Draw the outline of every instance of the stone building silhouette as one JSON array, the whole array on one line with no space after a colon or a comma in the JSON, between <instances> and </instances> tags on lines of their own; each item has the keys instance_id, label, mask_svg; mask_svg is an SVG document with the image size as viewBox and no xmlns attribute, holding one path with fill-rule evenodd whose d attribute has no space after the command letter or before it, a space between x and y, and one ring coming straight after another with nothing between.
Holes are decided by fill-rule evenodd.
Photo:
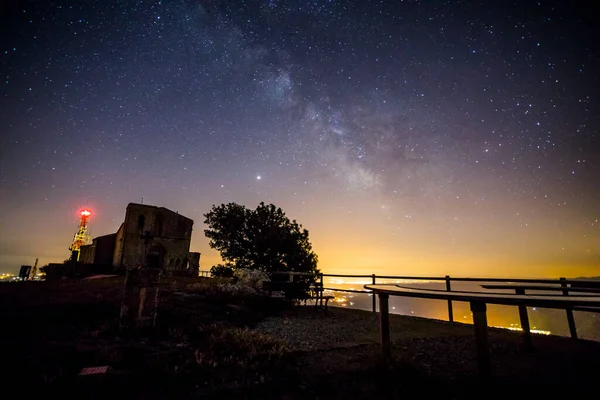
<instances>
[{"instance_id":1,"label":"stone building silhouette","mask_svg":"<svg viewBox=\"0 0 600 400\"><path fill-rule=\"evenodd\" d=\"M104 266L112 265L115 246L116 233L106 235L97 237L92 239L92 244L81 246L80 251L80 263Z\"/></svg>"},{"instance_id":2,"label":"stone building silhouette","mask_svg":"<svg viewBox=\"0 0 600 400\"><path fill-rule=\"evenodd\" d=\"M94 238L91 245L81 246L80 261L87 264L101 265L110 264L117 270L131 269L140 267L144 268L161 269L168 275L183 276L198 276L200 253L189 251L193 224L193 220L163 207L133 203L129 203L126 210L125 219L116 233Z\"/></svg>"}]
</instances>

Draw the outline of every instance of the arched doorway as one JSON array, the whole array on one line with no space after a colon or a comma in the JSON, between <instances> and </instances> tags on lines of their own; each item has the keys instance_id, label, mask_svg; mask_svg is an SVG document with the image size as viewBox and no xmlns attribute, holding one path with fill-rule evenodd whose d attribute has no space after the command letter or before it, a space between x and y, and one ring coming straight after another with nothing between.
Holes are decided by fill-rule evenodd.
<instances>
[{"instance_id":1,"label":"arched doorway","mask_svg":"<svg viewBox=\"0 0 600 400\"><path fill-rule=\"evenodd\" d=\"M164 247L158 244L153 244L150 248L147 255L146 262L146 267L153 269L163 269L164 265L164 258L165 252Z\"/></svg>"}]
</instances>

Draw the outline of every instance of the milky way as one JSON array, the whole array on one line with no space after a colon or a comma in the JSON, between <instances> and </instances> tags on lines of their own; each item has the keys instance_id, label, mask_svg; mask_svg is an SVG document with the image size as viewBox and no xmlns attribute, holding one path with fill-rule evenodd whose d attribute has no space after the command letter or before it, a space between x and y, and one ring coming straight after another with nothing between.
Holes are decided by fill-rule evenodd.
<instances>
[{"instance_id":1,"label":"milky way","mask_svg":"<svg viewBox=\"0 0 600 400\"><path fill-rule=\"evenodd\" d=\"M0 173L0 269L12 270L38 256L44 262L66 259L79 207L86 204L94 209L93 235L114 232L123 219L126 203L141 201L174 209L196 220L192 248L203 253L202 270L219 261L202 234L202 216L213 204L234 201L254 208L260 201L273 202L309 229L322 269L333 271L392 271L411 275L423 272L490 275L600 274L599 92L600 53L595 11L554 2L519 2L498 6L476 2L406 1L185 1L53 2L11 2L2 6Z\"/></svg>"}]
</instances>

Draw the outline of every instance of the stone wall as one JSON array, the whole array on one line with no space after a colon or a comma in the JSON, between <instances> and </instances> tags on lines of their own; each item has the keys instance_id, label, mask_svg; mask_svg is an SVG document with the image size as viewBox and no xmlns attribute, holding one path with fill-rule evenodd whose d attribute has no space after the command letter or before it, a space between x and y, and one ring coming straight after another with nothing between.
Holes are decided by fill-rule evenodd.
<instances>
[{"instance_id":1,"label":"stone wall","mask_svg":"<svg viewBox=\"0 0 600 400\"><path fill-rule=\"evenodd\" d=\"M113 260L115 249L115 241L117 234L110 234L102 236L93 239L92 243L88 245L84 245L80 247L79 262L83 264L88 264L109 266L113 264Z\"/></svg>"},{"instance_id":2,"label":"stone wall","mask_svg":"<svg viewBox=\"0 0 600 400\"><path fill-rule=\"evenodd\" d=\"M186 217L162 207L130 203L127 208L125 220L123 226L122 239L119 244L119 233L117 233L117 243L114 260L120 260L119 266L130 268L144 265L153 268L186 270L189 260L189 251L193 221ZM117 253L121 253L119 258Z\"/></svg>"},{"instance_id":3,"label":"stone wall","mask_svg":"<svg viewBox=\"0 0 600 400\"><path fill-rule=\"evenodd\" d=\"M83 245L80 247L79 254L79 262L85 264L92 264L94 263L95 251L95 245L93 244L89 244L87 245Z\"/></svg>"},{"instance_id":4,"label":"stone wall","mask_svg":"<svg viewBox=\"0 0 600 400\"><path fill-rule=\"evenodd\" d=\"M93 263L95 265L110 265L112 264L115 248L115 242L117 234L110 234L108 235L101 236L93 239L94 252Z\"/></svg>"},{"instance_id":5,"label":"stone wall","mask_svg":"<svg viewBox=\"0 0 600 400\"><path fill-rule=\"evenodd\" d=\"M190 252L189 255L190 255L189 262L189 275L192 276L197 276L199 275L200 265L200 259L201 253L197 252Z\"/></svg>"},{"instance_id":6,"label":"stone wall","mask_svg":"<svg viewBox=\"0 0 600 400\"><path fill-rule=\"evenodd\" d=\"M113 256L113 267L118 268L122 267L122 257L123 253L124 237L125 223L122 223L118 230L116 234L115 245Z\"/></svg>"}]
</instances>

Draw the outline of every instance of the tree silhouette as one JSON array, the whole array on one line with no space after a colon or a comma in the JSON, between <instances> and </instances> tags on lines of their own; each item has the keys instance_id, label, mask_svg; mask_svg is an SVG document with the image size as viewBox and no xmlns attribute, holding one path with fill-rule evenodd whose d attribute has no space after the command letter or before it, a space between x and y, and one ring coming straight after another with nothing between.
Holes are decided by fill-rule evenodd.
<instances>
[{"instance_id":1,"label":"tree silhouette","mask_svg":"<svg viewBox=\"0 0 600 400\"><path fill-rule=\"evenodd\" d=\"M275 271L288 271L318 273L317 264L317 256L312 250L308 237L308 231L294 220L290 221L281 209L272 204L266 205L262 201L254 211L236 203L223 204L219 206L214 205L208 213L204 215L209 228L204 231L209 240L210 247L219 251L224 261L236 268L246 268L262 270L269 273Z\"/></svg>"}]
</instances>

